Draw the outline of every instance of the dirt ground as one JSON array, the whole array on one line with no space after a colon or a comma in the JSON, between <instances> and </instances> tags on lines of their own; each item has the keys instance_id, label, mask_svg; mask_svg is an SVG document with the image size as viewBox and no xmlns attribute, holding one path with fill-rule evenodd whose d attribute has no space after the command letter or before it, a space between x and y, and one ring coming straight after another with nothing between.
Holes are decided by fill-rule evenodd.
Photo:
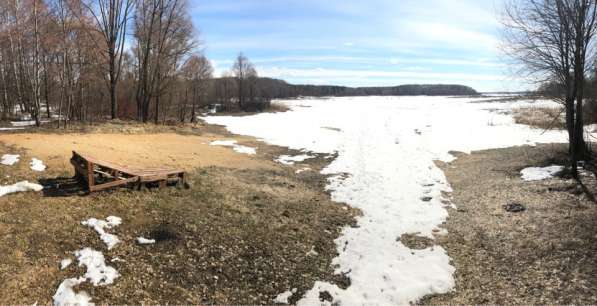
<instances>
[{"instance_id":1,"label":"dirt ground","mask_svg":"<svg viewBox=\"0 0 597 306\"><path fill-rule=\"evenodd\" d=\"M274 168L273 162L269 163L244 154L238 154L229 148L209 145L213 141L235 139L242 143L250 143L259 150L259 144L250 139L238 136L232 137L213 134L207 134L199 136L184 135L173 133L139 134L125 134L101 133L84 134L18 133L0 135L0 142L7 146L25 149L27 154L43 160L51 168L61 169L70 167L69 159L73 150L82 153L86 153L101 159L117 161L122 164L141 166L150 166L163 165L188 169L212 166L255 169L260 168Z\"/></svg>"},{"instance_id":2,"label":"dirt ground","mask_svg":"<svg viewBox=\"0 0 597 306\"><path fill-rule=\"evenodd\" d=\"M597 205L590 194L597 191L597 184L593 175L583 177L584 188L571 179L559 178L535 182L525 182L520 179L520 169L532 166L547 166L553 164L564 164L566 147L562 145L542 145L537 147L519 147L475 152L471 155L461 155L453 163L441 165L454 191L452 197L457 209L450 210L450 217L445 226L450 234L436 241L446 249L456 268L456 287L453 293L428 297L422 300L420 304L456 304L460 305L477 304L514 304L518 305L539 304L597 304ZM526 211L516 213L506 212L503 206L514 202L526 206Z\"/></svg>"},{"instance_id":3,"label":"dirt ground","mask_svg":"<svg viewBox=\"0 0 597 306\"><path fill-rule=\"evenodd\" d=\"M21 162L14 166L0 166L0 183L7 184L23 180L40 181L49 188L71 183L72 167L66 166L72 148L111 158L121 158L139 165L161 163L183 167L189 172L190 189L169 188L140 191L122 189L83 196L54 197L52 193L18 193L0 197L0 288L0 299L3 304L50 304L59 284L66 278L83 276L85 269L74 264L62 271L58 263L65 258L75 259L72 252L89 247L103 252L107 263L121 273L113 285L93 287L88 282L75 288L87 291L98 304L272 304L277 294L296 288L297 292L289 301L294 302L318 280L326 280L346 287L350 281L334 275L330 260L337 255L334 242L343 227L353 225L358 211L332 201L324 190L325 178L317 172L330 161L325 155L299 165L283 166L271 161L280 154L296 153L279 147L267 146L250 138L234 137L215 127L204 127L196 135L167 131L137 132L118 135L110 130L101 129L86 134L62 132L58 133L41 132L0 135L0 153L21 153ZM112 215L122 217L123 224L109 231L123 241L109 251L93 230L81 225L81 221L94 217L102 219ZM255 156L239 154L229 148L208 146L209 141L218 139L238 139L241 143L258 148ZM32 172L27 165L31 157L42 158L49 166L46 172ZM156 239L155 245L139 245L134 240L140 236ZM308 166L314 171L295 172Z\"/></svg>"}]
</instances>

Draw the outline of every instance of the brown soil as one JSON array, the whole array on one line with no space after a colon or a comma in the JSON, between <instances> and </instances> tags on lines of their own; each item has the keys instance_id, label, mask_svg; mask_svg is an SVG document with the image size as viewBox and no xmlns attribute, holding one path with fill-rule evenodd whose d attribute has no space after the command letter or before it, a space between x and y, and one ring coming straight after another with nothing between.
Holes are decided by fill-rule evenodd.
<instances>
[{"instance_id":1,"label":"brown soil","mask_svg":"<svg viewBox=\"0 0 597 306\"><path fill-rule=\"evenodd\" d=\"M89 154L101 159L117 161L122 164L142 166L150 166L163 165L188 169L212 166L255 169L260 168L273 168L274 164L253 157L249 155L235 153L231 148L208 145L215 140L223 140L236 139L240 143L253 141L245 137L228 137L212 134L198 136L182 135L174 133L140 134L107 134L103 133L75 134L16 133L0 135L0 141L6 145L25 149L28 154L44 161L49 167L59 169L70 168L69 159L73 150Z\"/></svg>"},{"instance_id":2,"label":"brown soil","mask_svg":"<svg viewBox=\"0 0 597 306\"><path fill-rule=\"evenodd\" d=\"M202 127L199 137L159 131L152 133L136 132L126 136L98 131L89 134L53 133L43 132L1 135L0 153L22 153L21 162L14 166L0 166L0 183L7 184L26 179L52 185L58 185L72 175L72 167L65 167L72 149L85 151L111 159L126 160L144 165L159 163L185 167L189 172L190 189L169 188L161 190L136 191L121 189L84 196L55 197L33 192L12 194L0 198L0 296L3 304L49 304L62 279L84 275L84 269L73 264L64 270L59 270L60 259L73 258L73 252L89 246L104 253L108 265L115 267L121 275L113 285L94 287L86 283L76 289L88 291L95 303L108 304L271 304L278 294L294 288L298 289L291 301L295 301L319 279L346 286L350 281L334 274L331 259L337 255L334 241L344 226L353 225L358 211L333 202L323 188L326 178L317 172L329 162L325 155L297 166L282 166L271 161L279 154L295 153L279 147L267 146L247 137L231 137L250 146L258 146L258 154L253 157L236 153L231 149L203 144L216 139L232 139L218 127ZM92 217L103 218L112 215L121 217L124 224L108 232L116 234L123 242L109 251L92 229L82 226L80 222ZM34 156L43 159L50 167L46 172L34 173L28 167L28 160ZM135 239L140 236L157 239L156 245L137 245ZM296 170L307 166L314 170L295 174ZM125 261L109 262L117 257Z\"/></svg>"},{"instance_id":3,"label":"brown soil","mask_svg":"<svg viewBox=\"0 0 597 306\"><path fill-rule=\"evenodd\" d=\"M439 239L438 243L446 248L455 268L456 289L453 293L428 297L422 300L423 304L597 304L597 212L597 206L575 181L559 178L536 182L525 182L520 179L520 169L531 166L546 166L554 163L563 165L566 149L564 145L542 145L537 147L520 147L476 152L470 155L461 155L453 163L441 165L454 191L452 195L457 209L452 209L446 227L450 234ZM596 178L592 175L583 177L583 183L589 192L595 192L597 188ZM520 203L526 207L526 211L515 213L506 212L503 206L512 203Z\"/></svg>"}]
</instances>

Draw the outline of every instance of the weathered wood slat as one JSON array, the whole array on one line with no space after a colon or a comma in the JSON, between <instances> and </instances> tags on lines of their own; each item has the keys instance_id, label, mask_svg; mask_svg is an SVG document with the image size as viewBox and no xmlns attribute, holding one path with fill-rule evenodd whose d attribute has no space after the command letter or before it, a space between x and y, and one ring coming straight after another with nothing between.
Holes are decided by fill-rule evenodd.
<instances>
[{"instance_id":1,"label":"weathered wood slat","mask_svg":"<svg viewBox=\"0 0 597 306\"><path fill-rule=\"evenodd\" d=\"M122 180L118 180L111 182L98 185L94 185L89 188L91 192L98 191L106 189L124 185L131 183L133 183L138 182L139 178L137 177L133 177L131 178Z\"/></svg>"},{"instance_id":2,"label":"weathered wood slat","mask_svg":"<svg viewBox=\"0 0 597 306\"><path fill-rule=\"evenodd\" d=\"M146 168L139 168L124 166L112 162L104 161L94 157L77 153L73 150L73 155L71 159L71 163L74 167L78 177L82 178L86 181L89 191L92 192L120 186L132 183L137 183L139 187L149 183L157 183L160 188L166 187L168 182L176 182L185 184L187 179L183 170L160 167ZM96 184L95 179L96 174L105 178L114 179L112 181L100 184Z\"/></svg>"}]
</instances>

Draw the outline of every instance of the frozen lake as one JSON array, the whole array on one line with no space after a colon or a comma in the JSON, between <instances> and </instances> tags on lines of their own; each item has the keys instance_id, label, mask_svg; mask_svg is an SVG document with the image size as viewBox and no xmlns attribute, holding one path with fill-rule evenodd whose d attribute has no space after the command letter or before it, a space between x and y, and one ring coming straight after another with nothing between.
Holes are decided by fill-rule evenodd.
<instances>
[{"instance_id":1,"label":"frozen lake","mask_svg":"<svg viewBox=\"0 0 597 306\"><path fill-rule=\"evenodd\" d=\"M358 228L345 228L342 235L336 240L339 255L332 264L337 265L336 273L346 274L351 280L351 286L345 289L319 281L299 302L309 305L319 303L319 291L328 291L340 304L408 304L428 294L449 292L454 286L454 269L445 250L438 246L422 250L411 250L397 240L402 234L413 233L432 238L434 234L446 234L438 227L448 218L447 205L459 205L442 198L442 191L450 191L449 183L440 169L434 165L434 160L449 161L453 159L449 151L469 152L474 150L567 141L566 133L555 131L546 132L516 124L508 113L512 108L526 106L532 102L482 103L473 98L423 97L349 97L343 98L289 100L277 102L289 105L292 111L281 113L268 113L245 117L207 117L206 122L225 125L232 133L254 136L270 144L319 153L338 153L338 157L322 172L336 175L327 183L334 201L346 203L362 210L363 216L358 219ZM547 100L533 104L550 105Z\"/></svg>"}]
</instances>

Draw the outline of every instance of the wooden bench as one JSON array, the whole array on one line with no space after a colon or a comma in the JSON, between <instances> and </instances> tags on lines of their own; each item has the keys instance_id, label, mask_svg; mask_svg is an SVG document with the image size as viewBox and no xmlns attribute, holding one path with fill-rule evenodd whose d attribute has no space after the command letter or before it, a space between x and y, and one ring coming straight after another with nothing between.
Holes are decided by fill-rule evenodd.
<instances>
[{"instance_id":1,"label":"wooden bench","mask_svg":"<svg viewBox=\"0 0 597 306\"><path fill-rule=\"evenodd\" d=\"M89 192L93 192L126 185L131 184L139 189L150 184L156 184L161 188L166 187L168 183L180 184L186 187L186 181L185 172L177 169L163 168L138 168L121 165L113 162L105 161L101 160L89 155L84 155L74 151L70 162L74 167L76 177L87 185Z\"/></svg>"}]
</instances>

